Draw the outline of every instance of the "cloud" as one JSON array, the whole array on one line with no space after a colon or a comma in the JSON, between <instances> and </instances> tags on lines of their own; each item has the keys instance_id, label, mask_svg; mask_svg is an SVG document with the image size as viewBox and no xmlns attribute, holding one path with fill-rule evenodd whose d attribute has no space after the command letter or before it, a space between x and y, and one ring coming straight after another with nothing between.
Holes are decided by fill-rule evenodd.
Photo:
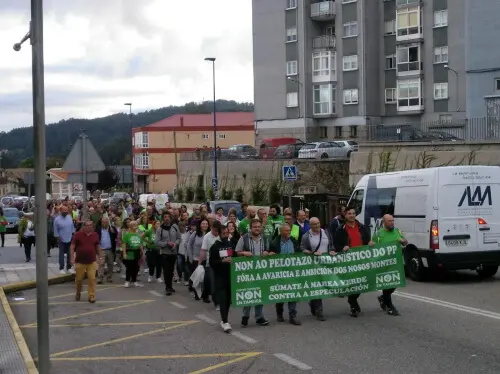
<instances>
[{"instance_id":1,"label":"cloud","mask_svg":"<svg viewBox=\"0 0 500 374\"><path fill-rule=\"evenodd\" d=\"M212 94L212 67L203 57L216 57L217 97L245 101L253 101L251 10L251 0L194 0L178 2L161 0L70 0L45 0L44 5L44 44L46 107L47 123L74 116L89 118L125 111L123 102L132 102L134 111L209 99ZM28 31L30 0L0 0L0 7L0 99L0 131L31 124L31 55L28 41L17 54L11 47Z\"/></svg>"}]
</instances>

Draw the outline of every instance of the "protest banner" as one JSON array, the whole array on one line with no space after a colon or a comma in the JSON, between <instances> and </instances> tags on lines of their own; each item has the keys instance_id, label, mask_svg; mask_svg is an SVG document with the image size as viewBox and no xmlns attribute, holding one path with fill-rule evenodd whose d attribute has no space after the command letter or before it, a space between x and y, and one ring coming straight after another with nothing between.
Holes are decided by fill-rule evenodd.
<instances>
[{"instance_id":1,"label":"protest banner","mask_svg":"<svg viewBox=\"0 0 500 374\"><path fill-rule=\"evenodd\" d=\"M384 245L365 246L353 249L334 255L324 254L320 256L300 254L247 257L235 257L231 265L231 280L232 306L239 307L294 301L303 301L336 297L368 292L390 288L405 287L404 265L401 246L398 242Z\"/></svg>"}]
</instances>

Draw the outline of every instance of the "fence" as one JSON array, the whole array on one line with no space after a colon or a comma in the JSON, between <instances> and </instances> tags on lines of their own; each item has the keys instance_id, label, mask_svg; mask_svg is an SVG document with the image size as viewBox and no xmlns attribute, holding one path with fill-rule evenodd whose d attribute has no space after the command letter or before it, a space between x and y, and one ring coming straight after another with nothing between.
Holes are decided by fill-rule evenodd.
<instances>
[{"instance_id":1,"label":"fence","mask_svg":"<svg viewBox=\"0 0 500 374\"><path fill-rule=\"evenodd\" d=\"M322 138L308 140L312 142L317 141L326 142L330 141L353 140L360 144L376 143L413 142L432 143L466 141L500 141L500 116L491 118L477 118L443 121L427 121L415 123L387 124L356 126L356 131L353 131L353 126L335 127L335 136L327 140ZM262 147L251 152L241 153L232 152L227 149L217 149L217 159L222 161L235 160L243 160L247 161L258 160L287 160L297 158L302 145L297 144L279 147ZM211 161L214 157L213 151L209 149L203 149L193 152L185 152L180 154L180 161ZM315 159L323 158L316 151L312 150L300 156L300 158ZM333 153L329 152L327 159L349 157L344 147L344 152Z\"/></svg>"}]
</instances>

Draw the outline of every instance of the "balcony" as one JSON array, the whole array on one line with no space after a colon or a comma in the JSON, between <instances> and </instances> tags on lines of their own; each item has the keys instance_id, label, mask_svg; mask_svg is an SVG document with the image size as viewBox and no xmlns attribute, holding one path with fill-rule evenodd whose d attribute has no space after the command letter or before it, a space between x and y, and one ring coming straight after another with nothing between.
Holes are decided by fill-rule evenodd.
<instances>
[{"instance_id":1,"label":"balcony","mask_svg":"<svg viewBox=\"0 0 500 374\"><path fill-rule=\"evenodd\" d=\"M334 19L336 15L335 2L333 1L324 1L320 2L311 4L311 19L318 21L330 21Z\"/></svg>"},{"instance_id":2,"label":"balcony","mask_svg":"<svg viewBox=\"0 0 500 374\"><path fill-rule=\"evenodd\" d=\"M335 35L322 35L317 37L313 38L313 48L316 49L321 49L319 48L328 49L335 48L336 46L336 40Z\"/></svg>"}]
</instances>

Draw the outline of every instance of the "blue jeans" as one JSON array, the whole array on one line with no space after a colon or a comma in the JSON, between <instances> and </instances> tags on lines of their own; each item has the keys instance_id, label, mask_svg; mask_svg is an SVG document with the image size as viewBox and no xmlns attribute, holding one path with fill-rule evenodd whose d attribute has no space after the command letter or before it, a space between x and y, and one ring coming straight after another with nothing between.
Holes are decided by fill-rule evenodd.
<instances>
[{"instance_id":1,"label":"blue jeans","mask_svg":"<svg viewBox=\"0 0 500 374\"><path fill-rule=\"evenodd\" d=\"M263 314L263 305L257 305L254 307L254 311L256 320L257 320L264 317ZM253 308L249 306L245 306L247 307L243 307L243 317L248 318L250 317L251 308Z\"/></svg>"},{"instance_id":2,"label":"blue jeans","mask_svg":"<svg viewBox=\"0 0 500 374\"><path fill-rule=\"evenodd\" d=\"M66 268L67 270L71 269L71 264L70 253L69 249L70 249L71 242L67 243L65 243L61 241L59 241L59 266L60 270L64 270L64 256L66 253Z\"/></svg>"},{"instance_id":3,"label":"blue jeans","mask_svg":"<svg viewBox=\"0 0 500 374\"><path fill-rule=\"evenodd\" d=\"M288 302L288 308L289 318L296 318L297 314L297 303L295 302ZM277 303L276 306L276 311L278 316L282 317L284 312L284 303Z\"/></svg>"}]
</instances>

